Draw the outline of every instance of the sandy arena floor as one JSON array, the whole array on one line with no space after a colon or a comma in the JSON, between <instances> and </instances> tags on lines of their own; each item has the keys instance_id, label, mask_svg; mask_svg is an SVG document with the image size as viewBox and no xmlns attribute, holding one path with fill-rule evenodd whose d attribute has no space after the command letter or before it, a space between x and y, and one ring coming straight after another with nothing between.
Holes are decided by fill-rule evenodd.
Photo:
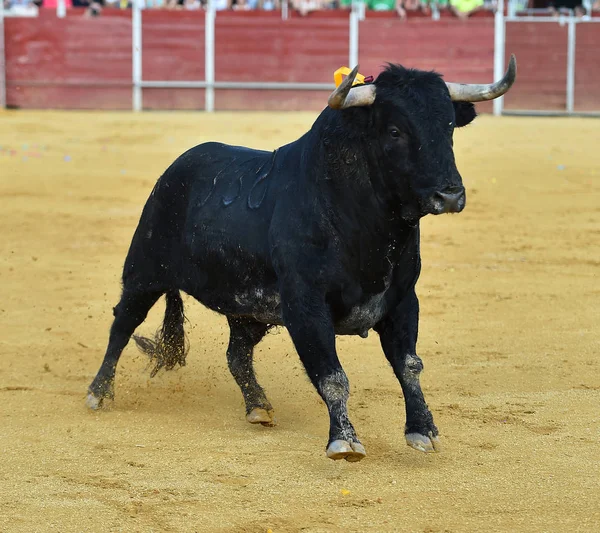
<instances>
[{"instance_id":1,"label":"sandy arena floor","mask_svg":"<svg viewBox=\"0 0 600 533\"><path fill-rule=\"evenodd\" d=\"M459 216L430 217L423 221L423 270L419 287L421 314L419 352L426 366L422 385L443 437L444 452L425 456L405 446L403 435L404 409L400 388L380 349L377 335L339 338L339 352L351 383L350 415L369 455L360 464L326 459L327 411L307 380L285 330L268 336L257 351L257 373L277 411L278 428L253 427L245 422L242 398L225 365L226 321L187 297L191 351L187 367L149 379L145 360L131 344L125 351L117 375L116 403L108 412L88 412L84 406L85 391L101 362L118 292L122 263L142 207L157 177L184 148L212 139L270 149L296 138L313 122L314 114L167 114L8 112L0 114L0 277L2 285L0 355L0 532L71 531L325 532L596 531L600 520L600 338L600 158L598 154L600 120L480 117L473 126L456 133L456 154L468 193L467 209ZM162 301L139 330L152 333L162 318Z\"/></svg>"}]
</instances>

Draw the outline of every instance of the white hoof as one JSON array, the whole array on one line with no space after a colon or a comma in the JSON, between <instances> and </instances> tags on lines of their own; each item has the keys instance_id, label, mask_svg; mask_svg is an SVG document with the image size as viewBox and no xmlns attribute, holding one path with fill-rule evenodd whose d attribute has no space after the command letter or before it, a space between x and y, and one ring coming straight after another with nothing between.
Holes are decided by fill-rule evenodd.
<instances>
[{"instance_id":1,"label":"white hoof","mask_svg":"<svg viewBox=\"0 0 600 533\"><path fill-rule=\"evenodd\" d=\"M341 440L336 440L331 442L327 449L326 454L329 459L338 460L344 459L350 462L356 462L366 457L366 451L363 445L357 442Z\"/></svg>"},{"instance_id":2,"label":"white hoof","mask_svg":"<svg viewBox=\"0 0 600 533\"><path fill-rule=\"evenodd\" d=\"M101 398L97 398L90 392L88 392L88 394L85 400L85 405L89 408L87 409L91 409L95 411L101 407L102 405L102 400Z\"/></svg>"},{"instance_id":3,"label":"white hoof","mask_svg":"<svg viewBox=\"0 0 600 533\"><path fill-rule=\"evenodd\" d=\"M405 435L407 445L419 451L426 453L433 453L441 451L440 440L430 432L428 437L418 433L410 433Z\"/></svg>"},{"instance_id":4,"label":"white hoof","mask_svg":"<svg viewBox=\"0 0 600 533\"><path fill-rule=\"evenodd\" d=\"M97 411L102 408L106 406L106 402L107 398L99 398L95 396L89 391L85 400L85 404L87 408L93 411Z\"/></svg>"}]
</instances>

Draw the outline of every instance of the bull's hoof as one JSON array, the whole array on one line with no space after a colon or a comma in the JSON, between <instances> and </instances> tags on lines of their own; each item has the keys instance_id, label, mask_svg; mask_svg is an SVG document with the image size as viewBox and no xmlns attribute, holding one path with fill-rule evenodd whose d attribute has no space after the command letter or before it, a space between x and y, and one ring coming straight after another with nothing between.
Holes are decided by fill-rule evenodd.
<instances>
[{"instance_id":1,"label":"bull's hoof","mask_svg":"<svg viewBox=\"0 0 600 533\"><path fill-rule=\"evenodd\" d=\"M366 457L366 452L364 447L361 443L357 442L341 440L336 440L330 443L326 451L327 457L334 460L339 460L344 459L350 462L357 462Z\"/></svg>"},{"instance_id":2,"label":"bull's hoof","mask_svg":"<svg viewBox=\"0 0 600 533\"><path fill-rule=\"evenodd\" d=\"M277 421L274 415L274 411L256 407L252 409L246 416L247 421L252 424L260 424L264 426L271 427L276 425Z\"/></svg>"},{"instance_id":3,"label":"bull's hoof","mask_svg":"<svg viewBox=\"0 0 600 533\"><path fill-rule=\"evenodd\" d=\"M94 410L98 410L102 408L104 404L104 398L102 397L98 397L93 394L89 392L86 398L86 405L89 409Z\"/></svg>"},{"instance_id":4,"label":"bull's hoof","mask_svg":"<svg viewBox=\"0 0 600 533\"><path fill-rule=\"evenodd\" d=\"M407 445L419 451L426 453L433 453L441 451L440 439L431 432L430 431L428 436L425 436L419 433L409 433L405 435Z\"/></svg>"},{"instance_id":5,"label":"bull's hoof","mask_svg":"<svg viewBox=\"0 0 600 533\"><path fill-rule=\"evenodd\" d=\"M86 405L89 409L94 410L106 409L110 407L110 405L114 399L114 394L110 391L106 394L95 393L89 390L85 401Z\"/></svg>"}]
</instances>

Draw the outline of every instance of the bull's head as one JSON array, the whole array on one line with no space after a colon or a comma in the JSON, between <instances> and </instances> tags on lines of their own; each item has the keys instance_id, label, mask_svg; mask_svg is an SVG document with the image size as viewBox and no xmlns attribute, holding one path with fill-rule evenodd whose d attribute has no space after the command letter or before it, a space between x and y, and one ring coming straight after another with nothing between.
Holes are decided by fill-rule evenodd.
<instances>
[{"instance_id":1,"label":"bull's head","mask_svg":"<svg viewBox=\"0 0 600 533\"><path fill-rule=\"evenodd\" d=\"M334 109L363 108L368 115L363 122L379 157L378 164L382 171L392 179L401 205L402 216L407 219L415 219L430 213L437 214L463 211L466 199L461 177L456 167L453 150L453 132L455 127L462 127L472 122L476 115L473 103L497 98L505 94L515 81L516 73L516 59L512 55L507 71L502 79L490 85L445 83L439 74L409 69L390 64L372 84L352 86L358 71L357 66L329 97L328 106Z\"/></svg>"}]
</instances>

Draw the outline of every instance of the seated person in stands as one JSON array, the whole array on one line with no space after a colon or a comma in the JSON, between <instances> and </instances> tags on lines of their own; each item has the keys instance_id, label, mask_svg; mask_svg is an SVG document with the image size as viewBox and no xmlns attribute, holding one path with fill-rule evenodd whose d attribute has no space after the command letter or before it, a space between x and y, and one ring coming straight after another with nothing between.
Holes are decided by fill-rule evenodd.
<instances>
[{"instance_id":1,"label":"seated person in stands","mask_svg":"<svg viewBox=\"0 0 600 533\"><path fill-rule=\"evenodd\" d=\"M428 15L431 14L431 6L436 5L438 9L445 9L448 5L448 0L403 0L403 6L406 11L420 11L423 13Z\"/></svg>"},{"instance_id":2,"label":"seated person in stands","mask_svg":"<svg viewBox=\"0 0 600 533\"><path fill-rule=\"evenodd\" d=\"M58 0L33 0L33 4L38 7L42 7L56 10L57 8ZM68 8L72 7L72 4L71 0L65 0L65 7ZM9 0L4 1L5 9L7 4L11 4Z\"/></svg>"},{"instance_id":3,"label":"seated person in stands","mask_svg":"<svg viewBox=\"0 0 600 533\"><path fill-rule=\"evenodd\" d=\"M86 16L91 16L93 17L101 15L103 4L104 6L104 0L72 0L73 7L87 7Z\"/></svg>"},{"instance_id":4,"label":"seated person in stands","mask_svg":"<svg viewBox=\"0 0 600 533\"><path fill-rule=\"evenodd\" d=\"M130 0L104 0L103 3L104 7L109 8L128 9L132 7ZM146 1L146 7L159 7L158 1L162 6L162 2L159 0L154 0L154 2L151 0L149 5Z\"/></svg>"},{"instance_id":5,"label":"seated person in stands","mask_svg":"<svg viewBox=\"0 0 600 533\"><path fill-rule=\"evenodd\" d=\"M465 20L471 16L471 15L484 9L484 0L449 0L450 10L454 15L460 19Z\"/></svg>"},{"instance_id":6,"label":"seated person in stands","mask_svg":"<svg viewBox=\"0 0 600 533\"><path fill-rule=\"evenodd\" d=\"M167 6L166 0L144 0L145 6L146 9L150 9L163 8Z\"/></svg>"},{"instance_id":7,"label":"seated person in stands","mask_svg":"<svg viewBox=\"0 0 600 533\"><path fill-rule=\"evenodd\" d=\"M426 13L431 13L431 6L435 5L438 10L444 10L449 8L449 0L422 0L422 10Z\"/></svg>"},{"instance_id":8,"label":"seated person in stands","mask_svg":"<svg viewBox=\"0 0 600 533\"><path fill-rule=\"evenodd\" d=\"M243 11L256 10L258 9L268 11L279 9L279 0L232 0L232 9L238 11Z\"/></svg>"},{"instance_id":9,"label":"seated person in stands","mask_svg":"<svg viewBox=\"0 0 600 533\"><path fill-rule=\"evenodd\" d=\"M335 3L331 0L291 0L291 7L299 12L300 15L304 16L311 12L320 10L336 8Z\"/></svg>"},{"instance_id":10,"label":"seated person in stands","mask_svg":"<svg viewBox=\"0 0 600 533\"><path fill-rule=\"evenodd\" d=\"M367 9L375 11L394 11L402 18L406 18L406 10L416 10L420 5L419 0L356 0L366 4ZM352 0L339 0L339 7L342 9L350 9L352 5Z\"/></svg>"},{"instance_id":11,"label":"seated person in stands","mask_svg":"<svg viewBox=\"0 0 600 533\"><path fill-rule=\"evenodd\" d=\"M420 6L419 0L369 0L368 8L375 11L395 11L401 19L406 18L407 11L416 11Z\"/></svg>"},{"instance_id":12,"label":"seated person in stands","mask_svg":"<svg viewBox=\"0 0 600 533\"><path fill-rule=\"evenodd\" d=\"M208 8L208 0L164 0L165 6L169 9L183 9L187 10L206 9ZM217 11L226 10L231 8L231 0L212 0L213 8Z\"/></svg>"},{"instance_id":13,"label":"seated person in stands","mask_svg":"<svg viewBox=\"0 0 600 533\"><path fill-rule=\"evenodd\" d=\"M551 0L548 7L556 17L559 13L563 12L567 14L573 13L575 16L580 17L586 14L586 11L582 4L582 0Z\"/></svg>"},{"instance_id":14,"label":"seated person in stands","mask_svg":"<svg viewBox=\"0 0 600 533\"><path fill-rule=\"evenodd\" d=\"M42 3L37 3L32 0L4 0L4 8L8 10L9 9L14 12L31 10L31 9L35 10Z\"/></svg>"}]
</instances>

